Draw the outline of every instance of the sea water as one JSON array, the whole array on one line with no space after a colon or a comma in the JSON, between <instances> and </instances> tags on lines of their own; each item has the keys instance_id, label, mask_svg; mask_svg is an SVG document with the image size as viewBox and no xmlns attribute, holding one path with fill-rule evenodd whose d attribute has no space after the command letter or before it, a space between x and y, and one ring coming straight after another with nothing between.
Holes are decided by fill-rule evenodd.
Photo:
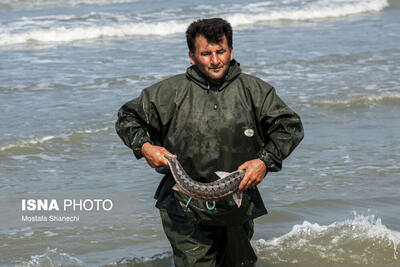
<instances>
[{"instance_id":1,"label":"sea water","mask_svg":"<svg viewBox=\"0 0 400 267\"><path fill-rule=\"evenodd\" d=\"M172 75L184 72L189 65L188 54L184 32L190 22L199 18L222 17L228 20L234 28L234 53L244 72L257 76L273 85L282 99L302 117L306 137L291 156L284 162L282 172L268 174L259 187L269 214L255 220L255 233L252 244L259 258L258 266L400 266L400 42L400 2L396 0L343 0L215 1L107 0L0 0L0 266L172 266L171 248L163 232L153 195L162 176L147 166L145 160L137 160L115 133L114 125L119 107L125 102L137 96L143 88ZM111 210L87 210L82 206L76 206L76 210L63 209L66 200L82 203L110 200L113 206ZM22 203L33 203L30 210L22 210Z\"/></svg>"}]
</instances>

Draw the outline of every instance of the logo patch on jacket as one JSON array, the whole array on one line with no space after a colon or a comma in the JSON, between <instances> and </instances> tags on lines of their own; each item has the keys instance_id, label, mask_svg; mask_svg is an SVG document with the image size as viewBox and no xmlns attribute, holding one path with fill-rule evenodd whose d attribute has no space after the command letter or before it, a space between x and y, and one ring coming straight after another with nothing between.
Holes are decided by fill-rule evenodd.
<instances>
[{"instance_id":1,"label":"logo patch on jacket","mask_svg":"<svg viewBox=\"0 0 400 267\"><path fill-rule=\"evenodd\" d=\"M246 129L244 132L244 134L248 137L252 137L254 134L254 130L252 129Z\"/></svg>"}]
</instances>

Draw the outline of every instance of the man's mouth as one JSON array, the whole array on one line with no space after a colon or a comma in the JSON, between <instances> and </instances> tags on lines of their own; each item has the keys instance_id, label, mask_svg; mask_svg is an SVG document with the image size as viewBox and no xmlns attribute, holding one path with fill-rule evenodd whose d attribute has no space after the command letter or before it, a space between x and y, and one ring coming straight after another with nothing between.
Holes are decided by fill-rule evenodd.
<instances>
[{"instance_id":1,"label":"man's mouth","mask_svg":"<svg viewBox=\"0 0 400 267\"><path fill-rule=\"evenodd\" d=\"M211 70L215 70L213 71L221 69L222 67L223 66L219 66L219 67L208 68Z\"/></svg>"}]
</instances>

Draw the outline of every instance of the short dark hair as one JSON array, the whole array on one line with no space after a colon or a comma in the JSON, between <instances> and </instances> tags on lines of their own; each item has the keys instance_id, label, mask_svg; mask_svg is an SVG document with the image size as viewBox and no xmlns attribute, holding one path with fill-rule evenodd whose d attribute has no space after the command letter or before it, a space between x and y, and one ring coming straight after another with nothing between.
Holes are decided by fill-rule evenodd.
<instances>
[{"instance_id":1,"label":"short dark hair","mask_svg":"<svg viewBox=\"0 0 400 267\"><path fill-rule=\"evenodd\" d=\"M224 34L227 40L228 46L232 50L232 28L230 24L225 20L221 18L211 18L209 19L200 19L191 23L187 29L186 33L186 37L189 50L193 53L195 52L195 38L199 35L203 35L209 43L217 43L221 42Z\"/></svg>"}]
</instances>

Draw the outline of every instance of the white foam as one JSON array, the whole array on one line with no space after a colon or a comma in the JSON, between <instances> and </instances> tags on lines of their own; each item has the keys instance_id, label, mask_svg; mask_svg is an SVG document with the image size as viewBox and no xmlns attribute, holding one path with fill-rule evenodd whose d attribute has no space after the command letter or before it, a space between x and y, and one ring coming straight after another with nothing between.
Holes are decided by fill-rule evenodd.
<instances>
[{"instance_id":1,"label":"white foam","mask_svg":"<svg viewBox=\"0 0 400 267\"><path fill-rule=\"evenodd\" d=\"M77 258L68 254L63 252L59 252L57 248L53 249L48 249L44 254L31 256L30 260L19 263L14 266L19 267L28 267L49 266L60 266L79 267L83 267L87 265L84 262Z\"/></svg>"},{"instance_id":2,"label":"white foam","mask_svg":"<svg viewBox=\"0 0 400 267\"><path fill-rule=\"evenodd\" d=\"M13 31L4 32L0 34L0 46L30 43L35 42L46 43L69 42L85 40L93 40L101 38L123 38L135 36L164 36L173 34L184 33L191 20L169 20L167 21L152 23L132 23L108 25L65 26L43 28L41 29L31 29L27 31L21 32L19 27L17 32ZM387 0L374 0L362 1L360 0L355 2L340 2L335 5L331 4L321 4L321 2L305 7L287 9L277 8L276 10L256 13L235 13L223 16L226 19L231 23L233 27L242 26L248 26L276 21L303 21L347 16L367 12L378 12L388 6ZM253 9L267 4L249 4L248 8L254 5ZM123 17L122 21L130 21L129 17Z\"/></svg>"},{"instance_id":3,"label":"white foam","mask_svg":"<svg viewBox=\"0 0 400 267\"><path fill-rule=\"evenodd\" d=\"M360 1L352 3L333 5L309 7L303 9L281 10L258 14L234 14L226 17L233 27L237 26L250 25L257 23L285 20L292 21L304 21L331 18L342 17L361 13L370 12L377 12L382 10L389 5L388 4L387 0L370 0L368 1Z\"/></svg>"},{"instance_id":4,"label":"white foam","mask_svg":"<svg viewBox=\"0 0 400 267\"><path fill-rule=\"evenodd\" d=\"M315 105L328 106L348 106L360 104L377 104L381 103L398 104L400 103L400 94L398 93L389 93L380 95L364 96L356 97L352 98L343 100L315 100L310 102Z\"/></svg>"},{"instance_id":5,"label":"white foam","mask_svg":"<svg viewBox=\"0 0 400 267\"><path fill-rule=\"evenodd\" d=\"M34 235L34 232L32 231L30 232L28 232L24 233L25 238L26 237L30 237Z\"/></svg>"},{"instance_id":6,"label":"white foam","mask_svg":"<svg viewBox=\"0 0 400 267\"><path fill-rule=\"evenodd\" d=\"M172 254L169 250L168 252L164 252L162 253L156 254L150 257L125 257L118 261L118 264L131 266L132 264L133 266L137 264L140 265L141 263L150 262L151 262L155 265L153 266L158 266L157 264L166 259L168 259L172 257Z\"/></svg>"},{"instance_id":7,"label":"white foam","mask_svg":"<svg viewBox=\"0 0 400 267\"><path fill-rule=\"evenodd\" d=\"M128 3L135 2L138 0L70 0L66 1L58 0L22 0L6 0L0 2L1 6L9 8L29 8L41 6L63 6L67 5L70 6L74 6L82 4L95 5L104 5L109 4Z\"/></svg>"},{"instance_id":8,"label":"white foam","mask_svg":"<svg viewBox=\"0 0 400 267\"><path fill-rule=\"evenodd\" d=\"M317 255L322 259L328 258L339 262L364 259L365 263L379 261L379 257L386 257L392 253L392 261L398 261L398 249L400 242L400 232L389 229L383 224L380 218L377 218L373 215L366 216L358 214L354 212L354 218L346 220L342 222L335 222L329 225L321 225L304 221L303 224L293 226L292 230L288 233L282 236L267 241L263 239L256 241L255 245L256 249L261 256L264 254L272 260L284 257L290 257L291 253L301 254L302 252ZM366 256L363 253L371 250L376 252Z\"/></svg>"},{"instance_id":9,"label":"white foam","mask_svg":"<svg viewBox=\"0 0 400 267\"><path fill-rule=\"evenodd\" d=\"M47 236L45 237L51 237L59 235L57 234L59 233L55 233L50 231L44 231L43 233Z\"/></svg>"},{"instance_id":10,"label":"white foam","mask_svg":"<svg viewBox=\"0 0 400 267\"><path fill-rule=\"evenodd\" d=\"M71 136L75 134L90 134L109 131L112 128L108 127L104 127L104 128L95 129L91 129L76 131L71 132L67 134L62 134L55 136L52 135L43 137L35 137L30 139L14 142L6 145L0 146L0 151L4 151L15 148L19 148L30 147L39 144L45 143L50 141L56 138L60 138L66 140Z\"/></svg>"},{"instance_id":11,"label":"white foam","mask_svg":"<svg viewBox=\"0 0 400 267\"><path fill-rule=\"evenodd\" d=\"M154 35L161 36L184 32L190 22L168 21L169 22L149 23L137 23L109 26L96 26L76 27L70 28L60 27L47 29L35 30L22 33L10 33L0 34L0 46L9 45L20 44L34 42L44 42L48 43L55 42L68 42L86 40L90 40L102 38L120 38L134 36Z\"/></svg>"},{"instance_id":12,"label":"white foam","mask_svg":"<svg viewBox=\"0 0 400 267\"><path fill-rule=\"evenodd\" d=\"M72 132L71 134L87 134L96 133L108 131L112 128L108 127L103 127L105 128L94 129L90 129L79 131Z\"/></svg>"},{"instance_id":13,"label":"white foam","mask_svg":"<svg viewBox=\"0 0 400 267\"><path fill-rule=\"evenodd\" d=\"M20 141L3 146L0 147L0 151L3 151L17 147L26 147L32 145L34 145L46 142L55 138L55 136L44 136L46 137L38 138L36 137L31 139L25 140Z\"/></svg>"}]
</instances>

